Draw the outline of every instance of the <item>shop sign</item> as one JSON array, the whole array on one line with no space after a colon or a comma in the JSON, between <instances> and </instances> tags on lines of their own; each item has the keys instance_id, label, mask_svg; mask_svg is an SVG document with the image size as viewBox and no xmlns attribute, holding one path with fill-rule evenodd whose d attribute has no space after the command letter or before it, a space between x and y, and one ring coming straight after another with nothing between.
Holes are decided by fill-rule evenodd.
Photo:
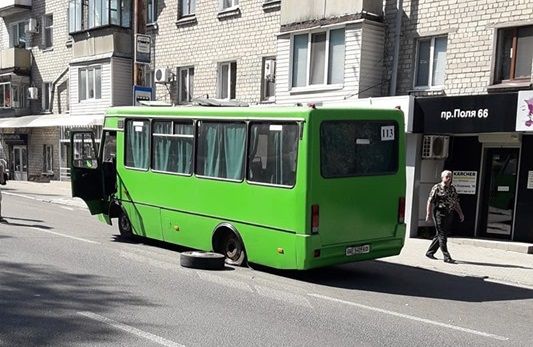
<instances>
[{"instance_id":1,"label":"shop sign","mask_svg":"<svg viewBox=\"0 0 533 347\"><path fill-rule=\"evenodd\" d=\"M27 134L3 134L1 138L6 144L13 145L26 145L28 136Z\"/></svg>"},{"instance_id":2,"label":"shop sign","mask_svg":"<svg viewBox=\"0 0 533 347\"><path fill-rule=\"evenodd\" d=\"M151 38L149 35L137 34L136 39L135 62L140 63L149 64L151 61L151 54L150 56L151 48Z\"/></svg>"},{"instance_id":3,"label":"shop sign","mask_svg":"<svg viewBox=\"0 0 533 347\"><path fill-rule=\"evenodd\" d=\"M477 171L453 171L453 184L455 187L458 194L475 195L476 193Z\"/></svg>"},{"instance_id":4,"label":"shop sign","mask_svg":"<svg viewBox=\"0 0 533 347\"><path fill-rule=\"evenodd\" d=\"M440 134L478 133L491 132L511 132L515 131L515 125L517 98L517 93L502 93L498 94L448 97L420 97L415 99L414 124L413 129L415 133Z\"/></svg>"},{"instance_id":5,"label":"shop sign","mask_svg":"<svg viewBox=\"0 0 533 347\"><path fill-rule=\"evenodd\" d=\"M530 91L519 91L518 94L517 108L516 119L516 131L529 131L533 132L533 91L529 90Z\"/></svg>"}]
</instances>

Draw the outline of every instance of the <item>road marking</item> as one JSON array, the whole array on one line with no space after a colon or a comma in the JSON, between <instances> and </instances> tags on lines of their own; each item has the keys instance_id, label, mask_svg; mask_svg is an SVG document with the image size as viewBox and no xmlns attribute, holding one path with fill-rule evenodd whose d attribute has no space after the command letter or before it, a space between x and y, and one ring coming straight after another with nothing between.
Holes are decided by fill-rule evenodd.
<instances>
[{"instance_id":1,"label":"road marking","mask_svg":"<svg viewBox=\"0 0 533 347\"><path fill-rule=\"evenodd\" d=\"M59 207L63 209L70 210L68 211L73 211L74 209L69 207L63 206L60 205Z\"/></svg>"},{"instance_id":2,"label":"road marking","mask_svg":"<svg viewBox=\"0 0 533 347\"><path fill-rule=\"evenodd\" d=\"M76 237L69 235L64 234L56 232L55 232L41 228L35 227L31 227L31 229L37 230L43 232L53 234L59 236L68 238L84 242L95 244L101 244L98 242L86 239Z\"/></svg>"},{"instance_id":3,"label":"road marking","mask_svg":"<svg viewBox=\"0 0 533 347\"><path fill-rule=\"evenodd\" d=\"M26 195L15 193L7 192L3 192L3 194L15 196L30 199L38 201L42 201L40 199Z\"/></svg>"},{"instance_id":4,"label":"road marking","mask_svg":"<svg viewBox=\"0 0 533 347\"><path fill-rule=\"evenodd\" d=\"M184 347L184 345L179 344L170 340L164 338L144 331L122 323L113 320L91 312L85 311L81 311L76 314L95 320L99 322L104 323L113 327L124 331L151 341L159 344L164 346L175 347Z\"/></svg>"},{"instance_id":5,"label":"road marking","mask_svg":"<svg viewBox=\"0 0 533 347\"><path fill-rule=\"evenodd\" d=\"M386 314L415 321L447 328L459 331L477 335L486 337L502 341L506 341L510 339L509 338L497 335L475 330L461 327L436 321L431 320L409 315L387 310L373 307L352 302L334 298L317 294L310 293L307 295L314 297L326 300L344 304L364 309Z\"/></svg>"}]
</instances>

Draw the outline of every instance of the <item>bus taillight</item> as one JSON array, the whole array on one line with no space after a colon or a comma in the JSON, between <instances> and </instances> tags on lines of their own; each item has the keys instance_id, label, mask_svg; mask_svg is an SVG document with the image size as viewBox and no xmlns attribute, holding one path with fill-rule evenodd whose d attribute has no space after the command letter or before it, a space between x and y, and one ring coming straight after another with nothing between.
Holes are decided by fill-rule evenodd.
<instances>
[{"instance_id":1,"label":"bus taillight","mask_svg":"<svg viewBox=\"0 0 533 347\"><path fill-rule=\"evenodd\" d=\"M405 197L401 197L399 198L398 207L398 222L399 224L403 224L404 223L405 215Z\"/></svg>"},{"instance_id":2,"label":"bus taillight","mask_svg":"<svg viewBox=\"0 0 533 347\"><path fill-rule=\"evenodd\" d=\"M312 205L311 208L311 231L314 235L315 234L319 232L319 205Z\"/></svg>"}]
</instances>

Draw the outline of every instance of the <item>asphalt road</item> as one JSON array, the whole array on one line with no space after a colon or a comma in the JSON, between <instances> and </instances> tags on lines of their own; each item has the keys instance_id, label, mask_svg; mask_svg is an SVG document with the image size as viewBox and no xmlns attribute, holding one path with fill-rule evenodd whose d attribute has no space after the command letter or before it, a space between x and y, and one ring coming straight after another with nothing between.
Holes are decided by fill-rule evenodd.
<instances>
[{"instance_id":1,"label":"asphalt road","mask_svg":"<svg viewBox=\"0 0 533 347\"><path fill-rule=\"evenodd\" d=\"M156 242L126 242L118 236L118 229L100 223L85 210L26 199L19 196L3 195L3 214L10 224L0 224L0 346L46 346L230 346L491 346L530 346L533 339L533 290L486 282L479 278L456 276L378 261L359 263L304 272L272 270L253 265L249 268L228 268L224 271L203 271L181 268L178 261L181 248Z\"/></svg>"}]
</instances>

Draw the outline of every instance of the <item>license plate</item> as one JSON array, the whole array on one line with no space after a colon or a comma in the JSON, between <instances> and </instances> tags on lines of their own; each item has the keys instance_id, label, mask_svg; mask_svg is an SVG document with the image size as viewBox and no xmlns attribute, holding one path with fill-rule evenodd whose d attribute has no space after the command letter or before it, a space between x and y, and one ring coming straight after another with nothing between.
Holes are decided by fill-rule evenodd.
<instances>
[{"instance_id":1,"label":"license plate","mask_svg":"<svg viewBox=\"0 0 533 347\"><path fill-rule=\"evenodd\" d=\"M365 254L370 252L370 245L359 245L361 246L347 247L346 250L346 256L351 256L359 254Z\"/></svg>"}]
</instances>

